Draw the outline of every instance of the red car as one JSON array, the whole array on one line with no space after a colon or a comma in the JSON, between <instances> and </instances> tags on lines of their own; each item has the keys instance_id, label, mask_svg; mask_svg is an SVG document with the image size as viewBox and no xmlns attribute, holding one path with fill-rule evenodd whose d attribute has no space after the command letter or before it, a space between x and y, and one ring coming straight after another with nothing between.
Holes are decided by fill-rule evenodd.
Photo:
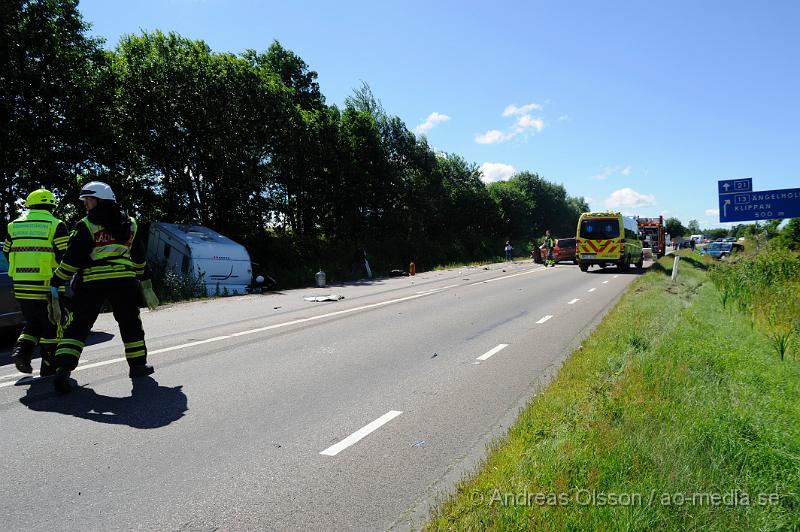
<instances>
[{"instance_id":1,"label":"red car","mask_svg":"<svg viewBox=\"0 0 800 532\"><path fill-rule=\"evenodd\" d=\"M561 238L555 240L555 244L553 250L553 257L556 263L570 261L577 265L576 249L576 238ZM543 263L547 255L547 250L545 246L541 244L538 254L532 253L533 258L535 262L540 264Z\"/></svg>"}]
</instances>

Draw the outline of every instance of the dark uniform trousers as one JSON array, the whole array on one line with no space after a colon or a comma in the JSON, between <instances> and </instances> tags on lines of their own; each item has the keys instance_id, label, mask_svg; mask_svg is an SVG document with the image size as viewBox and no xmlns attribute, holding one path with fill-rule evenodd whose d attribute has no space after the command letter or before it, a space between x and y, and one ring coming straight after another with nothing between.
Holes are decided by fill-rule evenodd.
<instances>
[{"instance_id":1,"label":"dark uniform trousers","mask_svg":"<svg viewBox=\"0 0 800 532\"><path fill-rule=\"evenodd\" d=\"M58 342L58 327L49 321L47 308L48 302L43 300L17 299L26 322L17 344L15 351L25 358L30 359L37 344L39 345L42 356L42 363L49 366L52 362L52 355Z\"/></svg>"},{"instance_id":2,"label":"dark uniform trousers","mask_svg":"<svg viewBox=\"0 0 800 532\"><path fill-rule=\"evenodd\" d=\"M131 367L146 364L147 352L144 340L144 332L140 318L138 305L140 294L137 280L133 278L117 278L81 283L71 303L71 312L56 352L56 365L72 371L77 365L86 340L93 324L94 324L105 301L109 302L120 330L120 334L125 347L126 359Z\"/></svg>"}]
</instances>

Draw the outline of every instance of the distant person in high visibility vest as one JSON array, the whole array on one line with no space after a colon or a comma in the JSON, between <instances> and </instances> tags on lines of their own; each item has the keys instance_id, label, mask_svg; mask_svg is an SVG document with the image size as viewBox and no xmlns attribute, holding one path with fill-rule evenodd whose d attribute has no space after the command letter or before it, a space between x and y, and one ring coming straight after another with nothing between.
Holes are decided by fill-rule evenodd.
<instances>
[{"instance_id":1,"label":"distant person in high visibility vest","mask_svg":"<svg viewBox=\"0 0 800 532\"><path fill-rule=\"evenodd\" d=\"M545 263L545 267L550 266L555 266L555 261L553 255L553 251L555 244L555 240L551 237L549 228L545 233L544 243L547 253Z\"/></svg>"},{"instance_id":2,"label":"distant person in high visibility vest","mask_svg":"<svg viewBox=\"0 0 800 532\"><path fill-rule=\"evenodd\" d=\"M54 387L59 393L67 393L71 390L70 375L77 365L88 335L105 301L109 302L119 327L131 378L144 377L155 371L147 362L147 350L138 305L141 293L150 309L159 304L152 290L151 282L145 278L145 251L135 220L120 211L111 187L103 182L89 182L81 191L79 196L83 201L88 215L78 222L71 235L65 255L53 277L52 284L59 286L76 274L79 278L72 301L72 312L55 354L56 368Z\"/></svg>"},{"instance_id":3,"label":"distant person in high visibility vest","mask_svg":"<svg viewBox=\"0 0 800 532\"><path fill-rule=\"evenodd\" d=\"M9 262L9 275L13 280L14 295L20 306L25 322L25 326L12 351L12 361L20 372L29 374L34 371L31 364L35 347L39 346L41 359L40 376L49 376L55 372L54 357L60 324L60 311L58 299L51 296L51 278L67 246L69 236L66 225L52 214L56 203L54 195L47 189L38 189L28 195L25 204L29 211L8 225L8 234L3 245L3 251Z\"/></svg>"}]
</instances>

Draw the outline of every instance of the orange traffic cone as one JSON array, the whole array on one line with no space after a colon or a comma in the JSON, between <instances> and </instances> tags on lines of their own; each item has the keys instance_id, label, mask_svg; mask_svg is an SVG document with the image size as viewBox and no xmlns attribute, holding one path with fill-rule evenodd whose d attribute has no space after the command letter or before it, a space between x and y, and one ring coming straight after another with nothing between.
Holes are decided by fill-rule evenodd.
<instances>
[{"instance_id":1,"label":"orange traffic cone","mask_svg":"<svg viewBox=\"0 0 800 532\"><path fill-rule=\"evenodd\" d=\"M412 260L409 265L409 275L411 276L415 276L416 272L416 269L415 264Z\"/></svg>"}]
</instances>

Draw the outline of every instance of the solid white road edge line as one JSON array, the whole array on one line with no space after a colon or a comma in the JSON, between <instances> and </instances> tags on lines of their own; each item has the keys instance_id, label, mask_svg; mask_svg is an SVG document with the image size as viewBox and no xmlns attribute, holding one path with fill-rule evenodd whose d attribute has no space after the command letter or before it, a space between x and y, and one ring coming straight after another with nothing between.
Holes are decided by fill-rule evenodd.
<instances>
[{"instance_id":1,"label":"solid white road edge line","mask_svg":"<svg viewBox=\"0 0 800 532\"><path fill-rule=\"evenodd\" d=\"M544 323L553 317L552 315L546 315L536 322L538 324L542 324Z\"/></svg>"},{"instance_id":2,"label":"solid white road edge line","mask_svg":"<svg viewBox=\"0 0 800 532\"><path fill-rule=\"evenodd\" d=\"M532 273L545 270L544 266L539 268L536 268L519 273L503 276L487 280L475 282L466 286L472 286L489 283L514 277L522 275L526 275Z\"/></svg>"},{"instance_id":3,"label":"solid white road edge line","mask_svg":"<svg viewBox=\"0 0 800 532\"><path fill-rule=\"evenodd\" d=\"M475 360L484 361L508 346L510 344L500 344L479 357Z\"/></svg>"},{"instance_id":4,"label":"solid white road edge line","mask_svg":"<svg viewBox=\"0 0 800 532\"><path fill-rule=\"evenodd\" d=\"M379 418L353 433L338 443L318 453L327 456L334 456L343 450L359 441L369 434L382 426L401 414L401 411L390 411Z\"/></svg>"},{"instance_id":5,"label":"solid white road edge line","mask_svg":"<svg viewBox=\"0 0 800 532\"><path fill-rule=\"evenodd\" d=\"M266 331L350 313L415 299L429 295L436 292L425 292L404 297L323 314L244 331L169 347L148 351L148 356L177 350L222 340ZM72 373L125 361L125 358L117 358L89 364L80 365L72 371ZM504 279L538 271L545 268L539 268L512 275L500 277L492 280ZM0 383L0 388L16 385L17 380ZM1 378L13 378L10 374ZM484 283L478 282L467 286ZM20 378L28 375L19 374ZM451 285L451 287L465 285Z\"/></svg>"}]
</instances>

